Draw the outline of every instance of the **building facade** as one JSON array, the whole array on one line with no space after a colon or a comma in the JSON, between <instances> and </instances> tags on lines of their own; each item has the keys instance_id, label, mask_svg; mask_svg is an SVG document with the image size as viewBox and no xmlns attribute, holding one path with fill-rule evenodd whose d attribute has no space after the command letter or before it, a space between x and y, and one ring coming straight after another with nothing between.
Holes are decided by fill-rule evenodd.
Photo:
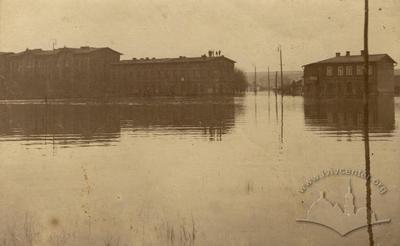
<instances>
[{"instance_id":1,"label":"building facade","mask_svg":"<svg viewBox=\"0 0 400 246\"><path fill-rule=\"evenodd\" d=\"M106 83L109 79L110 64L120 61L120 53L109 48L95 48L86 46L79 48L68 48L66 47L53 50L29 49L22 52L9 54L7 56L7 67L4 73L5 83L2 88L3 91L7 91L11 98L41 98L48 97L52 98L69 97L90 97L105 94Z\"/></svg>"},{"instance_id":2,"label":"building facade","mask_svg":"<svg viewBox=\"0 0 400 246\"><path fill-rule=\"evenodd\" d=\"M14 53L8 52L0 52L0 98L5 98L7 94L7 91L5 90L6 86L6 78L8 78L9 68L9 56Z\"/></svg>"},{"instance_id":3,"label":"building facade","mask_svg":"<svg viewBox=\"0 0 400 246\"><path fill-rule=\"evenodd\" d=\"M78 48L61 48L50 50L30 49L17 53L0 53L0 98L7 99L52 98L94 97L98 98L140 96L163 96L174 95L178 96L212 94L233 94L239 91L243 91L243 85L236 83L238 73L234 68L235 61L223 56L219 53L210 51L208 56L204 55L200 57L185 57L157 59L146 58L127 60L120 60L121 53L107 47L99 48L85 46Z\"/></svg>"},{"instance_id":4,"label":"building facade","mask_svg":"<svg viewBox=\"0 0 400 246\"><path fill-rule=\"evenodd\" d=\"M143 58L139 59L125 60L112 64L111 69L112 82L110 84L110 94L123 94L123 96L146 95L191 95L214 94L233 94L237 89L234 82L234 67L235 61L220 55L216 56L212 55L208 56L204 55L200 57L186 57L155 59L157 58Z\"/></svg>"},{"instance_id":5,"label":"building facade","mask_svg":"<svg viewBox=\"0 0 400 246\"><path fill-rule=\"evenodd\" d=\"M350 52L346 52L346 55L342 56L338 53L332 58L309 64L304 66L304 95L309 96L330 98L331 97L362 97L364 94L364 60L362 51L360 55L350 55ZM396 63L388 54L375 54L369 56L369 95L389 95L394 93L394 67Z\"/></svg>"}]
</instances>

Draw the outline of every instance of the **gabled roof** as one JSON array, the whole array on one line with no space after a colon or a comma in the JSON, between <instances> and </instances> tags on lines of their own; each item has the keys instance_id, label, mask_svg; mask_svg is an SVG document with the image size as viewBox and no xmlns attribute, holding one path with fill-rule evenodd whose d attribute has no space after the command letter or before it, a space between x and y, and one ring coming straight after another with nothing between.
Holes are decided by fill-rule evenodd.
<instances>
[{"instance_id":1,"label":"gabled roof","mask_svg":"<svg viewBox=\"0 0 400 246\"><path fill-rule=\"evenodd\" d=\"M146 58L127 60L122 60L117 63L113 64L115 65L138 64L154 64L175 63L182 63L201 62L206 62L223 59L233 63L235 63L235 61L226 57L222 56L214 56L210 57L206 56L198 57L186 57L180 56L182 57L174 58Z\"/></svg>"},{"instance_id":2,"label":"gabled roof","mask_svg":"<svg viewBox=\"0 0 400 246\"><path fill-rule=\"evenodd\" d=\"M316 64L330 64L349 63L360 63L364 62L364 57L361 55L353 55L345 56L347 55L343 56L337 56L327 59L312 63L304 65L305 66ZM396 63L388 54L371 54L373 55L369 55L369 62L377 62L385 59L389 59L391 62Z\"/></svg>"},{"instance_id":3,"label":"gabled roof","mask_svg":"<svg viewBox=\"0 0 400 246\"><path fill-rule=\"evenodd\" d=\"M119 52L112 49L108 47L104 47L98 48L86 46L85 47L77 48L66 48L73 51L73 53L78 54L86 54L101 50L108 50L115 53L122 55L123 54Z\"/></svg>"}]
</instances>

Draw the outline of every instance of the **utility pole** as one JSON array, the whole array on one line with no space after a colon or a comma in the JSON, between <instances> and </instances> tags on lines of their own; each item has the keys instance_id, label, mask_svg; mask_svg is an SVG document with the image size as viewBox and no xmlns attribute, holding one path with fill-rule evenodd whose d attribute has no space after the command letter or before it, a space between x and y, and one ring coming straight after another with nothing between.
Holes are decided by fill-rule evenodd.
<instances>
[{"instance_id":1,"label":"utility pole","mask_svg":"<svg viewBox=\"0 0 400 246\"><path fill-rule=\"evenodd\" d=\"M281 45L279 45L280 61L280 71L281 95L281 132L280 136L281 144L283 143L283 133L284 135L283 128L283 92L284 94L283 87L283 73L282 56L282 49Z\"/></svg>"},{"instance_id":2,"label":"utility pole","mask_svg":"<svg viewBox=\"0 0 400 246\"><path fill-rule=\"evenodd\" d=\"M257 70L255 65L254 67L254 93L256 96L257 92Z\"/></svg>"},{"instance_id":3,"label":"utility pole","mask_svg":"<svg viewBox=\"0 0 400 246\"><path fill-rule=\"evenodd\" d=\"M275 75L275 88L274 93L275 91L274 95L275 93L275 109L276 117L276 121L278 124L278 103L277 98L278 82L278 73L276 70Z\"/></svg>"},{"instance_id":4,"label":"utility pole","mask_svg":"<svg viewBox=\"0 0 400 246\"><path fill-rule=\"evenodd\" d=\"M365 162L366 184L366 193L367 223L368 227L367 229L368 233L369 245L371 246L375 245L374 241L374 237L372 227L372 212L371 205L372 207L371 194L371 179L370 175L371 171L370 150L369 137L369 46L368 39L369 17L369 1L365 0L364 13L364 31L363 35L364 43L364 49L363 53L364 63L364 110L364 125L363 129L364 141L364 154Z\"/></svg>"},{"instance_id":5,"label":"utility pole","mask_svg":"<svg viewBox=\"0 0 400 246\"><path fill-rule=\"evenodd\" d=\"M52 42L52 46L53 52L55 49L55 47L57 43L57 39L53 39Z\"/></svg>"},{"instance_id":6,"label":"utility pole","mask_svg":"<svg viewBox=\"0 0 400 246\"><path fill-rule=\"evenodd\" d=\"M276 70L275 75L275 97L277 95L278 85L278 73Z\"/></svg>"},{"instance_id":7,"label":"utility pole","mask_svg":"<svg viewBox=\"0 0 400 246\"><path fill-rule=\"evenodd\" d=\"M281 93L283 96L283 72L282 57L282 49L281 45L279 45L280 61L280 77L281 75L280 79L281 81L280 80L281 84Z\"/></svg>"},{"instance_id":8,"label":"utility pole","mask_svg":"<svg viewBox=\"0 0 400 246\"><path fill-rule=\"evenodd\" d=\"M269 65L268 68L268 97L270 94L270 74Z\"/></svg>"}]
</instances>

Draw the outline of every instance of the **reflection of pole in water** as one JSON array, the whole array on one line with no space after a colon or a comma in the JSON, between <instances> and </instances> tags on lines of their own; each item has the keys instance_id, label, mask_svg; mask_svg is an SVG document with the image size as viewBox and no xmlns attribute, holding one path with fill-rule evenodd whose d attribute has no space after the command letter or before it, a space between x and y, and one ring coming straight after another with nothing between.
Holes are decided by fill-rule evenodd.
<instances>
[{"instance_id":1,"label":"reflection of pole in water","mask_svg":"<svg viewBox=\"0 0 400 246\"><path fill-rule=\"evenodd\" d=\"M366 186L366 197L367 219L368 228L369 246L374 245L374 241L372 228L371 221L372 216L371 199L371 191L370 158L369 133L369 80L369 62L368 39L369 10L369 6L368 0L365 0L364 28L364 81L364 120L364 125L363 132L364 138L365 160Z\"/></svg>"},{"instance_id":2,"label":"reflection of pole in water","mask_svg":"<svg viewBox=\"0 0 400 246\"><path fill-rule=\"evenodd\" d=\"M270 121L270 98L268 95L268 121ZM269 92L268 91L268 93L269 93Z\"/></svg>"},{"instance_id":3,"label":"reflection of pole in water","mask_svg":"<svg viewBox=\"0 0 400 246\"><path fill-rule=\"evenodd\" d=\"M257 97L254 97L254 102L255 116L255 123L257 123L257 112L258 114L257 109Z\"/></svg>"},{"instance_id":4,"label":"reflection of pole in water","mask_svg":"<svg viewBox=\"0 0 400 246\"><path fill-rule=\"evenodd\" d=\"M282 92L281 99L281 135L280 139L282 144L283 142L283 137L284 131L283 132L284 127L283 129L284 124L283 121L284 123L283 108L283 94Z\"/></svg>"}]
</instances>

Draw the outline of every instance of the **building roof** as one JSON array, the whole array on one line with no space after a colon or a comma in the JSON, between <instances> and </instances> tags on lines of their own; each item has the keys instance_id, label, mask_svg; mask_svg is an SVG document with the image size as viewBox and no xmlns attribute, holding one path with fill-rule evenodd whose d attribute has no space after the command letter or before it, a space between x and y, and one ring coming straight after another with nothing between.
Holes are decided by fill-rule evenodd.
<instances>
[{"instance_id":1,"label":"building roof","mask_svg":"<svg viewBox=\"0 0 400 246\"><path fill-rule=\"evenodd\" d=\"M337 56L327 59L312 63L304 65L305 66L316 64L330 64L349 63L360 63L364 62L364 56L360 55L345 55L343 56ZM397 63L387 54L372 54L370 55L369 56L369 62L377 62L386 59L388 59L394 63Z\"/></svg>"},{"instance_id":2,"label":"building roof","mask_svg":"<svg viewBox=\"0 0 400 246\"><path fill-rule=\"evenodd\" d=\"M188 57L180 56L182 57L174 58L144 58L138 59L134 58L130 60L122 60L117 63L114 63L114 65L118 65L137 64L155 64L176 63L180 63L199 62L205 62L222 59L227 60L230 62L235 63L235 61L226 57L222 56L216 56L208 57L210 56L192 57Z\"/></svg>"},{"instance_id":3,"label":"building roof","mask_svg":"<svg viewBox=\"0 0 400 246\"><path fill-rule=\"evenodd\" d=\"M52 50L32 49L27 49L24 51L17 53L16 53L11 56L18 56L26 54L31 54L40 56L45 55L55 55L65 51L70 52L74 54L86 54L102 50L109 50L113 52L121 55L123 53L120 53L110 48L106 47L96 48L97 47L82 46L84 47L76 48L69 48L65 47Z\"/></svg>"}]
</instances>

